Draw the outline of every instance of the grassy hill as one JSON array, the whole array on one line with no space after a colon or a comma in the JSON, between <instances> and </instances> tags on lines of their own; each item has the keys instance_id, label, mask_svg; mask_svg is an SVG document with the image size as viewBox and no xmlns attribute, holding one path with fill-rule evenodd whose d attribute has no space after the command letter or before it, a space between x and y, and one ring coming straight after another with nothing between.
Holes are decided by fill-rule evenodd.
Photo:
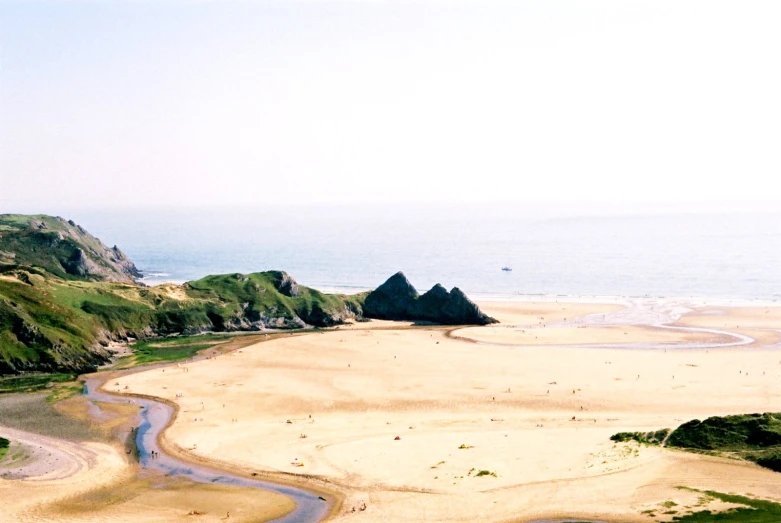
<instances>
[{"instance_id":1,"label":"grassy hill","mask_svg":"<svg viewBox=\"0 0 781 523\"><path fill-rule=\"evenodd\" d=\"M109 248L74 222L62 218L42 215L22 215L0 214L0 267L38 267L53 275L68 279L83 279L93 281L120 281L130 283L142 275L135 266L116 246Z\"/></svg>"},{"instance_id":2,"label":"grassy hill","mask_svg":"<svg viewBox=\"0 0 781 523\"><path fill-rule=\"evenodd\" d=\"M299 285L284 272L274 271L246 275L234 274L211 276L179 286L171 285L148 287L134 283L141 274L130 260L116 247L108 247L73 221L42 215L4 215L0 216L0 375L31 371L56 372L81 372L91 370L109 358L106 347L110 342L170 335L275 328L284 329L335 325L361 315L361 297L329 295Z\"/></svg>"},{"instance_id":3,"label":"grassy hill","mask_svg":"<svg viewBox=\"0 0 781 523\"><path fill-rule=\"evenodd\" d=\"M295 283L286 273L275 271L245 275L235 274L211 276L179 286L169 285L146 287L127 283L82 281L62 278L36 268L17 268L0 270L0 374L30 371L60 372L65 371L84 372L107 360L109 354L104 348L109 342L169 335L258 330L270 328L287 329L311 326L333 326L361 316L360 296L327 295L296 284L296 294L288 296L278 288L282 280Z\"/></svg>"},{"instance_id":4,"label":"grassy hill","mask_svg":"<svg viewBox=\"0 0 781 523\"><path fill-rule=\"evenodd\" d=\"M381 292L399 283L418 295L402 273L397 273L375 291L352 296L324 293L299 285L283 271L214 275L180 285L171 284L149 287L136 283L141 274L134 265L116 246L109 248L74 222L59 217L2 214L0 218L0 375L27 372L87 372L109 359L109 351L105 348L112 342L144 339L172 335L194 335L204 333L334 326L366 316L384 318L382 314L366 314L364 305L369 297L379 312L392 308L397 300L394 292ZM402 319L453 324L485 323L489 318L457 288L449 292L438 285L420 299L426 305L406 312Z\"/></svg>"}]
</instances>

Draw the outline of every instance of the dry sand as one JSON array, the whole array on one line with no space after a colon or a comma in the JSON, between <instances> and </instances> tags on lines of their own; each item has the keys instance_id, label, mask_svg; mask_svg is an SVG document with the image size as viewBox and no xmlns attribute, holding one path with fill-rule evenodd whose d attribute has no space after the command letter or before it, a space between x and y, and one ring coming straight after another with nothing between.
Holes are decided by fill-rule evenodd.
<instances>
[{"instance_id":1,"label":"dry sand","mask_svg":"<svg viewBox=\"0 0 781 523\"><path fill-rule=\"evenodd\" d=\"M751 464L629 444L614 445L608 438L614 432L672 427L692 418L743 412L781 411L781 355L773 345L716 332L684 332L648 327L676 319L683 308L676 304L587 305L551 303L483 303L485 310L506 323L497 327L460 329L453 334L488 341L482 345L451 337L445 328L371 330L371 324L302 336L283 337L168 372L158 369L124 377L113 390L158 396L180 404L179 417L165 435L165 444L186 455L287 478L294 473L304 485L313 477L324 479L346 495L336 521L520 521L562 515L630 521L648 521L641 511L657 508L667 500L693 507L698 496L675 488L681 485L781 499L777 474ZM723 325L739 317L748 330L771 334L781 319L779 311L722 309L728 321L708 323L717 314L702 311L679 320L680 325L699 325L734 332ZM628 347L665 343L668 349L584 348L577 345L620 343ZM544 331L544 342L533 342L508 324ZM671 348L676 341L687 347L737 341L744 344L728 348ZM504 330L500 345L489 342ZM497 474L476 477L481 469Z\"/></svg>"}]
</instances>

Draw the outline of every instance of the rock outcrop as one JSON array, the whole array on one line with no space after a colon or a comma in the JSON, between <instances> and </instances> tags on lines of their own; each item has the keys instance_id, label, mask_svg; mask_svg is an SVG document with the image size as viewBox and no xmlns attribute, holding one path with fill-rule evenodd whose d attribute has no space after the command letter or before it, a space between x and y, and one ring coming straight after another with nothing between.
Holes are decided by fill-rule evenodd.
<instances>
[{"instance_id":1,"label":"rock outcrop","mask_svg":"<svg viewBox=\"0 0 781 523\"><path fill-rule=\"evenodd\" d=\"M48 216L0 215L0 265L14 265L21 268L30 267L41 268L54 275L71 279L84 279L94 281L114 281L132 283L143 275L117 246L110 248L71 220Z\"/></svg>"},{"instance_id":2,"label":"rock outcrop","mask_svg":"<svg viewBox=\"0 0 781 523\"><path fill-rule=\"evenodd\" d=\"M402 272L398 272L366 296L363 306L363 315L369 318L393 320L411 320L411 314L419 295L417 291Z\"/></svg>"},{"instance_id":3,"label":"rock outcrop","mask_svg":"<svg viewBox=\"0 0 781 523\"><path fill-rule=\"evenodd\" d=\"M421 297L402 272L398 272L377 288L366 296L363 306L363 315L367 318L406 321L426 322L451 325L485 325L498 322L494 319L488 316L458 288L454 288L449 292L438 283Z\"/></svg>"},{"instance_id":4,"label":"rock outcrop","mask_svg":"<svg viewBox=\"0 0 781 523\"><path fill-rule=\"evenodd\" d=\"M291 297L295 297L300 296L301 292L297 283L290 275L283 271L269 271L270 277L277 291L286 296Z\"/></svg>"}]
</instances>

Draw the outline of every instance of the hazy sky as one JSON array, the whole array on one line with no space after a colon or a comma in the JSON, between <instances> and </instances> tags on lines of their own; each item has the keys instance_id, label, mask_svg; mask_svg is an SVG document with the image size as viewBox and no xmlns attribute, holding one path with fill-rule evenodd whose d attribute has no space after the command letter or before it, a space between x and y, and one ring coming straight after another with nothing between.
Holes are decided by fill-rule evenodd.
<instances>
[{"instance_id":1,"label":"hazy sky","mask_svg":"<svg viewBox=\"0 0 781 523\"><path fill-rule=\"evenodd\" d=\"M235 203L541 201L577 202L720 201L776 203L781 164L781 2L663 1L393 2L256 1L0 2L0 211L49 212L57 208L174 204Z\"/></svg>"}]
</instances>

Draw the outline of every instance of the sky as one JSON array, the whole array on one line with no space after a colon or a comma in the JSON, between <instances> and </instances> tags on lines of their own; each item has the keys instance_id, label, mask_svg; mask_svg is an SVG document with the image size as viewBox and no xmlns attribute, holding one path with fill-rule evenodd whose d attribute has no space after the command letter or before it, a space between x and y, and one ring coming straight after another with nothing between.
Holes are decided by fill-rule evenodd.
<instances>
[{"instance_id":1,"label":"sky","mask_svg":"<svg viewBox=\"0 0 781 523\"><path fill-rule=\"evenodd\" d=\"M369 1L56 1L0 2L0 212L54 212L63 208L117 208L271 204L478 203L587 205L770 208L780 201L776 187L781 167L781 1L527 1L523 2Z\"/></svg>"}]
</instances>

